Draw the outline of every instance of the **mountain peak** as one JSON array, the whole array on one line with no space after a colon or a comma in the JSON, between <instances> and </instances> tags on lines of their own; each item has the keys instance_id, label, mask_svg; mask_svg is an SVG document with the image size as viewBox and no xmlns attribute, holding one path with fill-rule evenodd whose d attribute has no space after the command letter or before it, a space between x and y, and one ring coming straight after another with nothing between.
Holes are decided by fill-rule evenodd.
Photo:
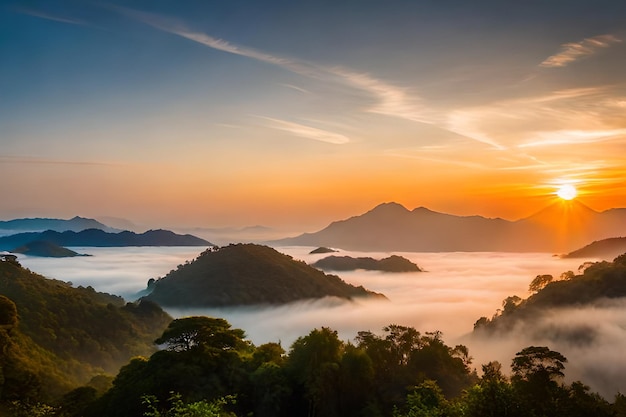
<instances>
[{"instance_id":1,"label":"mountain peak","mask_svg":"<svg viewBox=\"0 0 626 417\"><path fill-rule=\"evenodd\" d=\"M394 202L386 202L378 205L367 213L375 213L373 212L380 213L409 213L409 210L402 205L398 203Z\"/></svg>"}]
</instances>

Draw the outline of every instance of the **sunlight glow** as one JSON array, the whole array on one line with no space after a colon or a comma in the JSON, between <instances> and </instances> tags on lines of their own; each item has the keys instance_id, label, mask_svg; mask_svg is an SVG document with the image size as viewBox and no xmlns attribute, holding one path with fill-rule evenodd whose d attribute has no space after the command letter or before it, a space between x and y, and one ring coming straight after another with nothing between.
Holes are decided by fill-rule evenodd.
<instances>
[{"instance_id":1,"label":"sunlight glow","mask_svg":"<svg viewBox=\"0 0 626 417\"><path fill-rule=\"evenodd\" d=\"M569 184L565 184L560 187L556 193L560 198L566 200L570 200L574 199L577 195L577 191L575 187L573 185Z\"/></svg>"}]
</instances>

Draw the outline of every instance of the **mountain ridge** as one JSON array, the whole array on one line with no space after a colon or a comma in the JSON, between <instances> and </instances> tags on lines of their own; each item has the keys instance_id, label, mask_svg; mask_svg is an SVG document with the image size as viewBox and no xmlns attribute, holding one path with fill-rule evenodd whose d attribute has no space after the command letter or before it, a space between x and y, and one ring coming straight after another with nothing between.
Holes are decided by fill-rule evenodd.
<instances>
[{"instance_id":1,"label":"mountain ridge","mask_svg":"<svg viewBox=\"0 0 626 417\"><path fill-rule=\"evenodd\" d=\"M111 233L98 229L86 229L79 232L69 231L60 232L49 230L42 232L28 232L0 237L0 250L8 250L25 245L33 241L48 241L60 246L113 247L138 246L213 246L210 242L192 235L180 235L170 231L161 229L148 231L140 234L128 231L124 231L117 233Z\"/></svg>"},{"instance_id":2,"label":"mountain ridge","mask_svg":"<svg viewBox=\"0 0 626 417\"><path fill-rule=\"evenodd\" d=\"M268 242L273 245L320 246L340 248L345 250L370 251L450 252L455 251L474 252L487 251L534 252L563 253L595 240L626 234L626 209L614 209L599 213L578 201L558 201L525 218L513 221L498 218L489 218L478 215L462 216L437 212L421 206L410 211L398 203L390 202L380 204L365 213L342 220L335 221L319 231Z\"/></svg>"}]
</instances>

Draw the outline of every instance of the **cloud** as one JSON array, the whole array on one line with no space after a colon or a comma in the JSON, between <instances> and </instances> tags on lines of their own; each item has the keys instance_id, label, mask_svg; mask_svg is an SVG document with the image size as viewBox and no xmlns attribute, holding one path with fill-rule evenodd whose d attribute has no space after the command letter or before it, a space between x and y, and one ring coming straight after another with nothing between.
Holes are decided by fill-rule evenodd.
<instances>
[{"instance_id":1,"label":"cloud","mask_svg":"<svg viewBox=\"0 0 626 417\"><path fill-rule=\"evenodd\" d=\"M415 99L411 98L409 92L402 88L380 80L367 73L360 73L344 68L323 66L313 63L288 57L284 57L236 44L202 33L190 30L183 24L153 14L118 7L114 8L124 14L162 31L177 35L217 50L253 59L262 62L278 66L287 70L310 78L339 83L365 92L373 96L377 102L365 111L400 118L417 122L432 123L432 119L424 107L417 104ZM290 85L284 85L303 92L307 91Z\"/></svg>"},{"instance_id":2,"label":"cloud","mask_svg":"<svg viewBox=\"0 0 626 417\"><path fill-rule=\"evenodd\" d=\"M545 59L540 65L541 67L552 68L564 67L571 63L594 54L601 48L607 48L614 44L622 41L609 33L604 35L599 35L591 38L587 38L579 42L562 44L560 52Z\"/></svg>"},{"instance_id":3,"label":"cloud","mask_svg":"<svg viewBox=\"0 0 626 417\"><path fill-rule=\"evenodd\" d=\"M333 144L344 144L350 142L349 138L341 134L296 123L286 121L262 116L257 116L270 122L268 127L288 132L300 137L306 138Z\"/></svg>"},{"instance_id":4,"label":"cloud","mask_svg":"<svg viewBox=\"0 0 626 417\"><path fill-rule=\"evenodd\" d=\"M16 11L23 14L47 20L76 25L80 25L84 26L87 25L87 22L77 19L71 19L57 16L49 14L39 11L30 9L22 8L17 8Z\"/></svg>"},{"instance_id":5,"label":"cloud","mask_svg":"<svg viewBox=\"0 0 626 417\"><path fill-rule=\"evenodd\" d=\"M603 130L561 130L546 132L535 132L536 140L519 144L519 148L529 147L563 145L600 142L626 136L626 129L607 129Z\"/></svg>"}]
</instances>

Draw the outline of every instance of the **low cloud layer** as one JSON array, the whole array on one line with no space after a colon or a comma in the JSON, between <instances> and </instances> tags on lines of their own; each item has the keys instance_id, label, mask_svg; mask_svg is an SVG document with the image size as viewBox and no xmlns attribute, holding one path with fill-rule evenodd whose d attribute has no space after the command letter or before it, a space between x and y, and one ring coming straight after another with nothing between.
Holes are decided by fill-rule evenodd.
<instances>
[{"instance_id":1,"label":"low cloud layer","mask_svg":"<svg viewBox=\"0 0 626 417\"><path fill-rule=\"evenodd\" d=\"M486 339L471 337L474 322L482 316L491 317L502 304L503 299L513 294L526 299L529 282L538 274L550 274L557 276L568 270L576 271L582 259L560 259L544 253L527 254L505 253L396 253L412 260L428 272L395 274L367 271L337 273L344 281L386 294L388 301L361 301L347 302L331 298L304 302L279 307L251 308L168 310L175 317L200 314L227 318L235 327L242 328L255 345L278 340L287 349L297 337L305 335L314 328L325 326L337 330L343 340L352 340L361 329L380 333L382 327L392 323L414 327L421 332L441 330L446 343L450 345L461 343L468 345L476 367L493 360L498 360L507 368L516 352L529 345L546 345L569 358L565 372L567 381L581 380L611 400L614 393L626 391L622 376L626 370L623 350L626 345L626 301L605 302L585 309L550 310L530 324L522 324L507 335ZM148 279L162 276L178 265L197 256L203 248L72 248L82 253L92 253L92 257L58 259L20 257L22 265L46 276L63 280L128 297L145 288ZM326 255L309 255L310 248L287 247L277 249L309 264ZM387 257L388 253L362 253L341 251L341 255Z\"/></svg>"}]
</instances>

